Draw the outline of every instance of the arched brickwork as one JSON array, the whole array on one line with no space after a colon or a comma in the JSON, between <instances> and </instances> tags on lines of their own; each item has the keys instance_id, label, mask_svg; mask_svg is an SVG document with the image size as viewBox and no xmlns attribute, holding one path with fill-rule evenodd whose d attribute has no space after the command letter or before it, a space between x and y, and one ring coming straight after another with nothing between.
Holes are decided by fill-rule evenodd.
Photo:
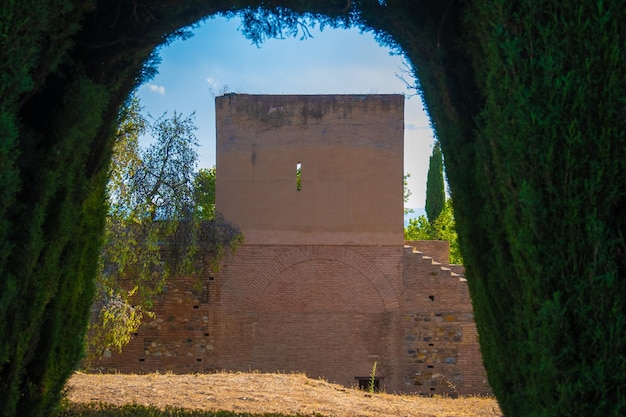
<instances>
[{"instance_id":1,"label":"arched brickwork","mask_svg":"<svg viewBox=\"0 0 626 417\"><path fill-rule=\"evenodd\" d=\"M279 255L259 271L254 282L249 286L244 298L243 304L244 308L255 310L263 294L273 279L286 269L299 263L316 260L327 260L339 262L348 266L356 271L374 287L387 311L396 311L400 308L398 297L390 282L375 264L359 253L346 247L336 246L301 246Z\"/></svg>"}]
</instances>

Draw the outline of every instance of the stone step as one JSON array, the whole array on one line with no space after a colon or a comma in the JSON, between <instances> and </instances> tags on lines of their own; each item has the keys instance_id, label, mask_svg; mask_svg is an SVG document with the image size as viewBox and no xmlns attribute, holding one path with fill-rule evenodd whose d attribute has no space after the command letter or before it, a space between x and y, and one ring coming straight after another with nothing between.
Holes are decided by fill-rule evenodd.
<instances>
[{"instance_id":1,"label":"stone step","mask_svg":"<svg viewBox=\"0 0 626 417\"><path fill-rule=\"evenodd\" d=\"M457 279L461 282L465 282L466 279L457 274L450 269L444 266L439 262L435 261L432 257L425 255L423 252L419 251L414 247L408 245L404 245L405 250L411 250L414 255L421 257L421 260L434 267L434 272L441 272L443 277L449 277Z\"/></svg>"}]
</instances>

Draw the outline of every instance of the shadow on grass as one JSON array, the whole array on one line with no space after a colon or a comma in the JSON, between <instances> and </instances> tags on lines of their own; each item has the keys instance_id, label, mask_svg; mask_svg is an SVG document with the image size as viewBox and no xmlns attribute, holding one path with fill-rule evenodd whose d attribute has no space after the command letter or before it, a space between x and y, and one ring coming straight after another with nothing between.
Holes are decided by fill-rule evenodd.
<instances>
[{"instance_id":1,"label":"shadow on grass","mask_svg":"<svg viewBox=\"0 0 626 417\"><path fill-rule=\"evenodd\" d=\"M59 417L325 417L321 414L293 415L289 415L273 413L259 414L241 413L226 411L215 411L192 410L179 408L169 407L164 410L153 407L134 404L129 405L119 406L92 403L88 404L79 404L68 402L64 402L57 415Z\"/></svg>"}]
</instances>

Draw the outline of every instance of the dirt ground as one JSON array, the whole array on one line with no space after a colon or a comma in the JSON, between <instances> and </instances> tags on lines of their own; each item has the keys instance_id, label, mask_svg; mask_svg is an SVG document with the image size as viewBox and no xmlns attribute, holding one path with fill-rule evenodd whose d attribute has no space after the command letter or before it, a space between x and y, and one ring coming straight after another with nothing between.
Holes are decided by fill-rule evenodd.
<instances>
[{"instance_id":1,"label":"dirt ground","mask_svg":"<svg viewBox=\"0 0 626 417\"><path fill-rule=\"evenodd\" d=\"M312 414L316 413L336 417L397 417L401 416L428 417L473 417L502 416L495 399L482 397L442 398L425 398L417 396L377 393L370 395L363 391L308 378L302 374L225 373L184 375L164 374L132 375L91 374L76 373L67 384L68 400L75 402L100 402L118 405L135 403L163 408L170 406L191 409L214 410L255 413Z\"/></svg>"}]
</instances>

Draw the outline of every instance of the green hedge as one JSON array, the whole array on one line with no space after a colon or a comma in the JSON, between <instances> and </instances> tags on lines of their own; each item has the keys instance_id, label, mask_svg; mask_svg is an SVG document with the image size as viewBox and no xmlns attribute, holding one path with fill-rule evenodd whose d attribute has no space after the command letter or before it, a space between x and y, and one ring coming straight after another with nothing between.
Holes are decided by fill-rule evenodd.
<instances>
[{"instance_id":1,"label":"green hedge","mask_svg":"<svg viewBox=\"0 0 626 417\"><path fill-rule=\"evenodd\" d=\"M7 0L0 7L0 179L2 186L0 208L0 415L36 415L42 409L50 410L55 406L64 383L82 352L81 336L85 325L84 314L91 300L92 280L85 280L97 258L100 225L88 225L90 218L82 215L87 212L102 213L100 202L88 207L88 201L102 201L102 189L85 178L81 165L88 158L102 103L101 90L77 77L68 87L66 101L38 101L44 89L53 87L45 82L49 74L57 71L73 44L70 37L79 29L78 22L89 2L53 1L44 2Z\"/></svg>"},{"instance_id":2,"label":"green hedge","mask_svg":"<svg viewBox=\"0 0 626 417\"><path fill-rule=\"evenodd\" d=\"M473 147L474 160L460 162L453 186L454 203L457 195L475 194L473 204L457 210L457 229L467 240L462 245L480 335L481 347L492 387L506 416L618 416L626 414L626 261L624 217L626 204L626 31L622 23L626 18L626 3L619 1L559 2L476 2L467 14L467 26L473 28L466 42L472 55L476 78L484 103L476 118L477 126ZM456 153L454 141L448 142L446 151Z\"/></svg>"},{"instance_id":3,"label":"green hedge","mask_svg":"<svg viewBox=\"0 0 626 417\"><path fill-rule=\"evenodd\" d=\"M337 26L348 22L373 31L383 43L403 49L415 69L427 108L444 153L458 232L490 382L506 416L617 416L626 414L626 221L626 24L625 1L481 0L475 2L392 0L329 1L287 0L279 4L339 18ZM80 356L102 227L104 190L117 111L132 89L154 71L154 47L186 33L181 29L205 16L268 2L214 0L205 2L162 0L147 3L65 0L7 0L0 2L0 298L0 415L46 415L55 405L63 382ZM272 8L279 18L258 20L254 30L277 33L265 24L298 28L300 16Z\"/></svg>"}]
</instances>

